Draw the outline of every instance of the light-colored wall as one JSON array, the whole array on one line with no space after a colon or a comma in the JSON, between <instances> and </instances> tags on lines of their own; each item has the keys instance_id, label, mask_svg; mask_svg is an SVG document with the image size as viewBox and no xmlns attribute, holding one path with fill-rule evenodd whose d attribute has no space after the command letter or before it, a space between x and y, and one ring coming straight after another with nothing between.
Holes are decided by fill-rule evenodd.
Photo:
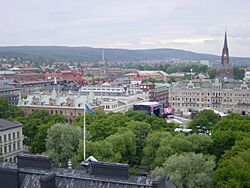
<instances>
[{"instance_id":1,"label":"light-colored wall","mask_svg":"<svg viewBox=\"0 0 250 188\"><path fill-rule=\"evenodd\" d=\"M169 94L169 100L173 107L175 111L186 112L190 110L199 110L208 107L224 112L232 111L240 114L244 111L250 114L250 90L243 90L239 89L235 90L231 89L232 90L226 89L215 89L193 88L195 89L180 88L176 89L172 88Z\"/></svg>"},{"instance_id":2,"label":"light-colored wall","mask_svg":"<svg viewBox=\"0 0 250 188\"><path fill-rule=\"evenodd\" d=\"M2 154L3 160L14 161L16 161L16 158L17 154L23 151L23 138L22 127L16 127L18 128L7 129L9 130L0 131L1 142L0 143L0 149ZM13 133L15 134L15 138L13 137ZM6 141L4 138L6 134ZM19 133L19 138L18 135L18 131ZM9 140L9 136L10 134L10 138ZM5 148L6 146L6 150Z\"/></svg>"}]
</instances>

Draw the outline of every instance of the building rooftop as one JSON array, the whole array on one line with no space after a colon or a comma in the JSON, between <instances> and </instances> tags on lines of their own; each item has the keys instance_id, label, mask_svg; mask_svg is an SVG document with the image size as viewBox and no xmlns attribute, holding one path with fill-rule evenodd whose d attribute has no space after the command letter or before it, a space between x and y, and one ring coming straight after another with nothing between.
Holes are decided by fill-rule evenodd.
<instances>
[{"instance_id":1,"label":"building rooftop","mask_svg":"<svg viewBox=\"0 0 250 188\"><path fill-rule=\"evenodd\" d=\"M9 129L16 128L22 126L22 124L18 122L14 121L10 121L2 119L0 119L0 131L8 130Z\"/></svg>"},{"instance_id":2,"label":"building rooftop","mask_svg":"<svg viewBox=\"0 0 250 188\"><path fill-rule=\"evenodd\" d=\"M51 162L50 158L41 156L26 155L20 154L22 155L18 155L18 163L0 162L0 182L1 188L5 188L9 187L16 188L22 187L29 188L55 188L59 187L78 188L104 188L151 188L176 188L175 184L174 184L166 177L162 175L153 179L149 177L135 176L130 176L128 173L128 165L124 164L111 163L95 162L90 162L88 167L80 169L73 169L55 168L51 166Z\"/></svg>"}]
</instances>

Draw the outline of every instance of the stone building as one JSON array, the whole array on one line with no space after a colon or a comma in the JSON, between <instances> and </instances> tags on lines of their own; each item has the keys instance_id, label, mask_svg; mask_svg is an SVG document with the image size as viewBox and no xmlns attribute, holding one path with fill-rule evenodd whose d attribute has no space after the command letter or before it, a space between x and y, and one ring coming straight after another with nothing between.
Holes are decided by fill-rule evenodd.
<instances>
[{"instance_id":1,"label":"stone building","mask_svg":"<svg viewBox=\"0 0 250 188\"><path fill-rule=\"evenodd\" d=\"M175 112L186 112L196 110L200 110L206 108L210 108L218 110L222 112L228 112L230 111L245 115L246 114L250 114L250 82L233 80L229 81L224 81L217 79L213 80L204 80L202 81L198 80L184 81L178 82L170 87L169 96L169 100L172 105Z\"/></svg>"},{"instance_id":2,"label":"stone building","mask_svg":"<svg viewBox=\"0 0 250 188\"><path fill-rule=\"evenodd\" d=\"M143 92L148 92L149 94L149 100L153 102L154 101L159 102L163 105L166 105L168 103L169 91L170 84L166 83L155 83L148 82L141 84L141 86L140 87Z\"/></svg>"},{"instance_id":3,"label":"stone building","mask_svg":"<svg viewBox=\"0 0 250 188\"><path fill-rule=\"evenodd\" d=\"M56 114L63 115L66 119L67 122L71 124L75 118L84 113L84 110L85 104L92 108L94 105L94 100L92 96L91 95L81 96L70 91L69 91L67 95L61 95L54 89L51 94L45 94L41 92L35 93L32 95L28 95L27 98L23 99L19 99L19 101L18 106L22 108L26 114L30 114L34 111L38 109L43 109L47 110L51 114Z\"/></svg>"},{"instance_id":4,"label":"stone building","mask_svg":"<svg viewBox=\"0 0 250 188\"><path fill-rule=\"evenodd\" d=\"M62 115L66 117L67 122L71 124L75 118L83 114L84 110L85 104L94 110L99 109L103 110L106 112L125 112L132 109L134 104L139 102L148 101L148 94L144 93L138 88L132 89L127 87L123 87L107 85L100 86L85 86L81 88L78 92L67 91L67 93L58 91L54 88L51 94L45 91L32 94L33 95L28 95L26 99L19 99L18 106L22 108L27 115L38 109L44 109L48 110L50 114L57 114Z\"/></svg>"},{"instance_id":5,"label":"stone building","mask_svg":"<svg viewBox=\"0 0 250 188\"><path fill-rule=\"evenodd\" d=\"M17 122L0 119L0 155L4 161L16 162L16 160L17 154L23 151L23 143L22 124L18 122Z\"/></svg>"},{"instance_id":6,"label":"stone building","mask_svg":"<svg viewBox=\"0 0 250 188\"><path fill-rule=\"evenodd\" d=\"M123 86L114 86L107 83L102 85L96 85L84 86L78 91L81 93L85 95L92 92L95 97L94 98L98 101L100 101L100 104L105 112L121 112L123 113L129 110L133 110L133 105L139 102L142 102L149 101L149 95L147 92L143 92L139 87L135 87L127 85Z\"/></svg>"},{"instance_id":7,"label":"stone building","mask_svg":"<svg viewBox=\"0 0 250 188\"><path fill-rule=\"evenodd\" d=\"M7 99L9 102L15 105L17 105L19 97L19 94L21 90L19 88L9 87L0 87L0 97Z\"/></svg>"}]
</instances>

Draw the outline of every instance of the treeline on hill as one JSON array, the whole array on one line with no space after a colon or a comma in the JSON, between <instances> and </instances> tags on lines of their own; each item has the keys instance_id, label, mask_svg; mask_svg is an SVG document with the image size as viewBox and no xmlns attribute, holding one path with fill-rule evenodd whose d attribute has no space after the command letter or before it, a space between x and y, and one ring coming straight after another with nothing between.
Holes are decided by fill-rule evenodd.
<instances>
[{"instance_id":1,"label":"treeline on hill","mask_svg":"<svg viewBox=\"0 0 250 188\"><path fill-rule=\"evenodd\" d=\"M146 166L149 170L151 177L164 173L168 176L176 183L178 187L185 187L189 188L198 187L216 187L220 188L237 187L250 187L250 117L238 115L233 113L222 119L211 110L204 110L197 115L188 126L194 130L194 134L177 133L173 131L176 126L175 124L169 124L163 119L153 116L149 116L140 111L130 111L124 114L120 113L112 113L106 114L101 111L97 111L95 115L87 113L86 117L87 135L87 156L94 156L97 160L102 161L127 163L131 166L130 173L135 174L137 166ZM72 126L67 125L63 116L59 115L51 115L45 110L38 110L27 116L23 116L18 108L14 108L3 99L0 99L1 110L8 112L17 110L17 115L12 115L16 113L0 113L0 118L13 119L24 123L23 131L25 137L24 142L32 153L45 154L51 157L55 166L66 166L69 159L73 161L74 166L80 163L83 159L83 148L82 135L83 117L79 116ZM196 134L201 131L208 133L203 135Z\"/></svg>"},{"instance_id":2,"label":"treeline on hill","mask_svg":"<svg viewBox=\"0 0 250 188\"><path fill-rule=\"evenodd\" d=\"M5 47L0 47L0 56L18 57L26 59L36 63L38 62L40 63L56 61L84 62L96 62L102 60L102 51L105 50L105 60L112 62L126 61L133 62L138 61L176 59L188 60L192 61L209 60L213 62L220 59L220 56L208 54L198 53L182 50L165 48L161 49L130 50L126 49L97 48L85 47L78 47L56 46L9 46ZM234 57L230 57L230 61L239 66L244 65L249 65L249 58Z\"/></svg>"}]
</instances>

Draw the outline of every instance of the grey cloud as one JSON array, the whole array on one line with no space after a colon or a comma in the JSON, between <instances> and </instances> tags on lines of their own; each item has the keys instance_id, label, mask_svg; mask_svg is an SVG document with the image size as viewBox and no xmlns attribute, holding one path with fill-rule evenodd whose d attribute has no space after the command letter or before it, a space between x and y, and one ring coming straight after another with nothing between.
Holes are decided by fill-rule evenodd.
<instances>
[{"instance_id":1,"label":"grey cloud","mask_svg":"<svg viewBox=\"0 0 250 188\"><path fill-rule=\"evenodd\" d=\"M227 28L231 51L235 56L238 55L250 56L247 44L249 44L250 30L249 22L250 0L168 0L100 0L75 0L71 1L65 0L45 0L41 1L33 0L0 0L1 5L0 10L0 45L20 45L24 44L37 45L46 45L50 44L59 45L69 45L74 46L79 45L101 47L109 46L107 47L125 46L133 49L138 48L175 47L191 50L216 53L220 53L225 28ZM166 38L171 42L155 43L143 45L139 42L141 38ZM171 41L180 38L213 38L213 40L205 40L201 43L197 44L193 44L188 42Z\"/></svg>"}]
</instances>

